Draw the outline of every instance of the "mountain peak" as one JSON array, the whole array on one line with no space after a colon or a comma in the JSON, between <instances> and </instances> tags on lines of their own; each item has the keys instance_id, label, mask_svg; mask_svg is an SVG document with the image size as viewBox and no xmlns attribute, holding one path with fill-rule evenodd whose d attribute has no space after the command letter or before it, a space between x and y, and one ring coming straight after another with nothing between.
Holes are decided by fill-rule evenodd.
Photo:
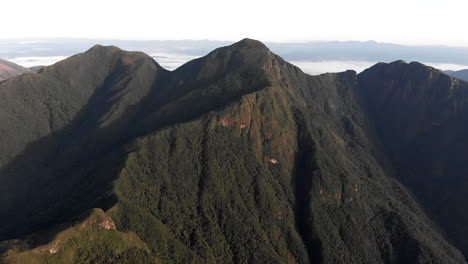
<instances>
[{"instance_id":1,"label":"mountain peak","mask_svg":"<svg viewBox=\"0 0 468 264\"><path fill-rule=\"evenodd\" d=\"M96 44L87 51L87 52L96 51L105 51L103 50L112 51L121 51L121 49L117 47L112 45L108 46L100 45L101 44Z\"/></svg>"},{"instance_id":2,"label":"mountain peak","mask_svg":"<svg viewBox=\"0 0 468 264\"><path fill-rule=\"evenodd\" d=\"M379 72L382 74L395 74L399 73L400 74L405 73L410 74L414 78L418 77L421 78L425 78L434 75L439 75L441 71L432 67L419 62L412 62L408 63L402 60L398 60L393 62L387 63L378 63L371 67L363 71L360 75L365 75L371 72Z\"/></svg>"},{"instance_id":3,"label":"mountain peak","mask_svg":"<svg viewBox=\"0 0 468 264\"><path fill-rule=\"evenodd\" d=\"M407 65L408 63L403 60L397 60L388 64L399 65Z\"/></svg>"},{"instance_id":4,"label":"mountain peak","mask_svg":"<svg viewBox=\"0 0 468 264\"><path fill-rule=\"evenodd\" d=\"M146 63L156 64L159 69L160 67L158 63L154 62L153 58L146 54L142 52L129 51L123 50L118 47L114 46L105 46L97 44L92 47L83 53L72 56L62 61L58 62L59 68L63 68L63 66L73 62L77 63L83 66L87 65L90 67L95 67L95 65L101 65L100 69L111 68L115 66L119 66L140 65Z\"/></svg>"},{"instance_id":5,"label":"mountain peak","mask_svg":"<svg viewBox=\"0 0 468 264\"><path fill-rule=\"evenodd\" d=\"M266 45L260 41L248 38L245 38L233 44L232 46L242 47L255 48L268 49Z\"/></svg>"},{"instance_id":6,"label":"mountain peak","mask_svg":"<svg viewBox=\"0 0 468 264\"><path fill-rule=\"evenodd\" d=\"M221 74L225 74L229 72L235 72L239 73L244 72L249 72L251 73L264 68L270 58L271 51L262 42L255 40L246 38L229 46L227 46L218 48L206 56L193 60L178 68L176 71L186 75L186 72L195 71L199 72L198 78L204 79L208 79Z\"/></svg>"}]
</instances>

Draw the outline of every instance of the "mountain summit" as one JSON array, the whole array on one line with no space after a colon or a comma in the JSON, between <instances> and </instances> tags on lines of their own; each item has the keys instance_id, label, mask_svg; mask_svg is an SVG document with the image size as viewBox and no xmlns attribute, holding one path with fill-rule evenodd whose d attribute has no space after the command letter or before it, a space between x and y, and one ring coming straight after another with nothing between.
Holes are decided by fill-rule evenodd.
<instances>
[{"instance_id":1,"label":"mountain summit","mask_svg":"<svg viewBox=\"0 0 468 264\"><path fill-rule=\"evenodd\" d=\"M460 249L467 255L463 224L468 219L464 211L464 164L443 158L442 153L454 157L461 153L464 142L455 143L464 133L464 125L455 126L464 115L464 94L467 84L420 64L379 64L359 75L352 71L311 76L272 53L261 42L245 39L230 46L217 49L206 56L192 61L171 72L165 70L145 54L98 46L31 75L25 75L0 84L0 132L2 144L0 159L0 215L10 216L0 218L0 247L4 263L375 263L466 263ZM448 134L452 140L425 145L423 141ZM437 187L444 200L431 199L430 190ZM425 177L431 170L424 162L433 162L435 173ZM441 185L441 177L450 180ZM442 201L452 205L443 208ZM430 108L435 103L438 111Z\"/></svg>"}]
</instances>

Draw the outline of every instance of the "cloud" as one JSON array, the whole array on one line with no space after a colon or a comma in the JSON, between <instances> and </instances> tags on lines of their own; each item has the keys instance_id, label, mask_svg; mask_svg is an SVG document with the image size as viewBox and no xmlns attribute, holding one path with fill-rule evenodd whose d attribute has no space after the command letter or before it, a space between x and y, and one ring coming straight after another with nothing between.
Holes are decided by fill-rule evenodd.
<instances>
[{"instance_id":1,"label":"cloud","mask_svg":"<svg viewBox=\"0 0 468 264\"><path fill-rule=\"evenodd\" d=\"M68 58L65 56L45 56L41 57L16 57L8 60L24 67L43 66L48 66L53 64L66 58Z\"/></svg>"},{"instance_id":2,"label":"cloud","mask_svg":"<svg viewBox=\"0 0 468 264\"><path fill-rule=\"evenodd\" d=\"M176 69L187 62L192 60L198 58L197 56L185 55L187 54L170 53L162 51L156 51L158 52L153 52L149 54L158 64L164 68L171 71Z\"/></svg>"},{"instance_id":3,"label":"cloud","mask_svg":"<svg viewBox=\"0 0 468 264\"><path fill-rule=\"evenodd\" d=\"M423 64L434 67L435 68L443 70L451 70L456 71L466 69L468 69L468 65L455 64L441 63L424 63L423 61Z\"/></svg>"},{"instance_id":4,"label":"cloud","mask_svg":"<svg viewBox=\"0 0 468 264\"><path fill-rule=\"evenodd\" d=\"M348 70L353 70L359 73L372 66L378 62L364 61L351 61L331 60L329 61L291 61L289 62L301 68L304 72L312 75L316 75L325 73L342 72ZM148 54L162 67L171 71L192 60L198 58L198 56L186 55L187 54L172 53L165 51L154 51ZM68 57L65 56L39 56L35 57L16 57L8 60L24 67L43 66L49 66ZM457 70L468 69L468 65L440 63L421 62L424 64L442 70Z\"/></svg>"},{"instance_id":5,"label":"cloud","mask_svg":"<svg viewBox=\"0 0 468 264\"><path fill-rule=\"evenodd\" d=\"M305 72L309 74L316 75L329 72L342 72L348 70L353 70L359 73L377 63L376 62L362 61L341 61L335 60L337 61L291 61L291 63L299 67Z\"/></svg>"}]
</instances>

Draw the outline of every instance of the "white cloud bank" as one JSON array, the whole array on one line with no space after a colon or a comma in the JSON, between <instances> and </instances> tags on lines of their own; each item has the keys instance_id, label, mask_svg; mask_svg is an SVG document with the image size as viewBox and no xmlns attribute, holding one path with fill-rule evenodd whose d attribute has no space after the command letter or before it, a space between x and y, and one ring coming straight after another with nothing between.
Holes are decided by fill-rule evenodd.
<instances>
[{"instance_id":1,"label":"white cloud bank","mask_svg":"<svg viewBox=\"0 0 468 264\"><path fill-rule=\"evenodd\" d=\"M341 72L348 70L353 70L359 73L372 66L378 62L362 61L344 61L334 60L332 61L291 61L291 63L301 68L304 72L312 75L316 75L324 73ZM149 54L154 60L164 68L172 71L189 61L197 58L197 56L193 56L182 54L169 53L162 51L157 51ZM43 66L48 66L66 58L65 56L49 56L45 57L17 57L9 60L24 67ZM437 63L426 63L422 63L442 70L456 70L468 69L468 65Z\"/></svg>"},{"instance_id":2,"label":"white cloud bank","mask_svg":"<svg viewBox=\"0 0 468 264\"><path fill-rule=\"evenodd\" d=\"M42 57L16 57L8 60L10 61L17 64L27 68L35 66L48 66L53 64L66 58L68 58L65 56L46 56Z\"/></svg>"}]
</instances>

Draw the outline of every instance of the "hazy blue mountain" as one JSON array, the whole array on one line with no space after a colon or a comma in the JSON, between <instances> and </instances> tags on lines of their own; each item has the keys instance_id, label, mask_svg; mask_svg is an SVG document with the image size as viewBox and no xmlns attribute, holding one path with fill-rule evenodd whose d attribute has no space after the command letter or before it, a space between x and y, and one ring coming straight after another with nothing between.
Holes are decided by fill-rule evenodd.
<instances>
[{"instance_id":1,"label":"hazy blue mountain","mask_svg":"<svg viewBox=\"0 0 468 264\"><path fill-rule=\"evenodd\" d=\"M448 70L444 72L451 76L467 81L468 81L468 68L467 70L453 71Z\"/></svg>"}]
</instances>

